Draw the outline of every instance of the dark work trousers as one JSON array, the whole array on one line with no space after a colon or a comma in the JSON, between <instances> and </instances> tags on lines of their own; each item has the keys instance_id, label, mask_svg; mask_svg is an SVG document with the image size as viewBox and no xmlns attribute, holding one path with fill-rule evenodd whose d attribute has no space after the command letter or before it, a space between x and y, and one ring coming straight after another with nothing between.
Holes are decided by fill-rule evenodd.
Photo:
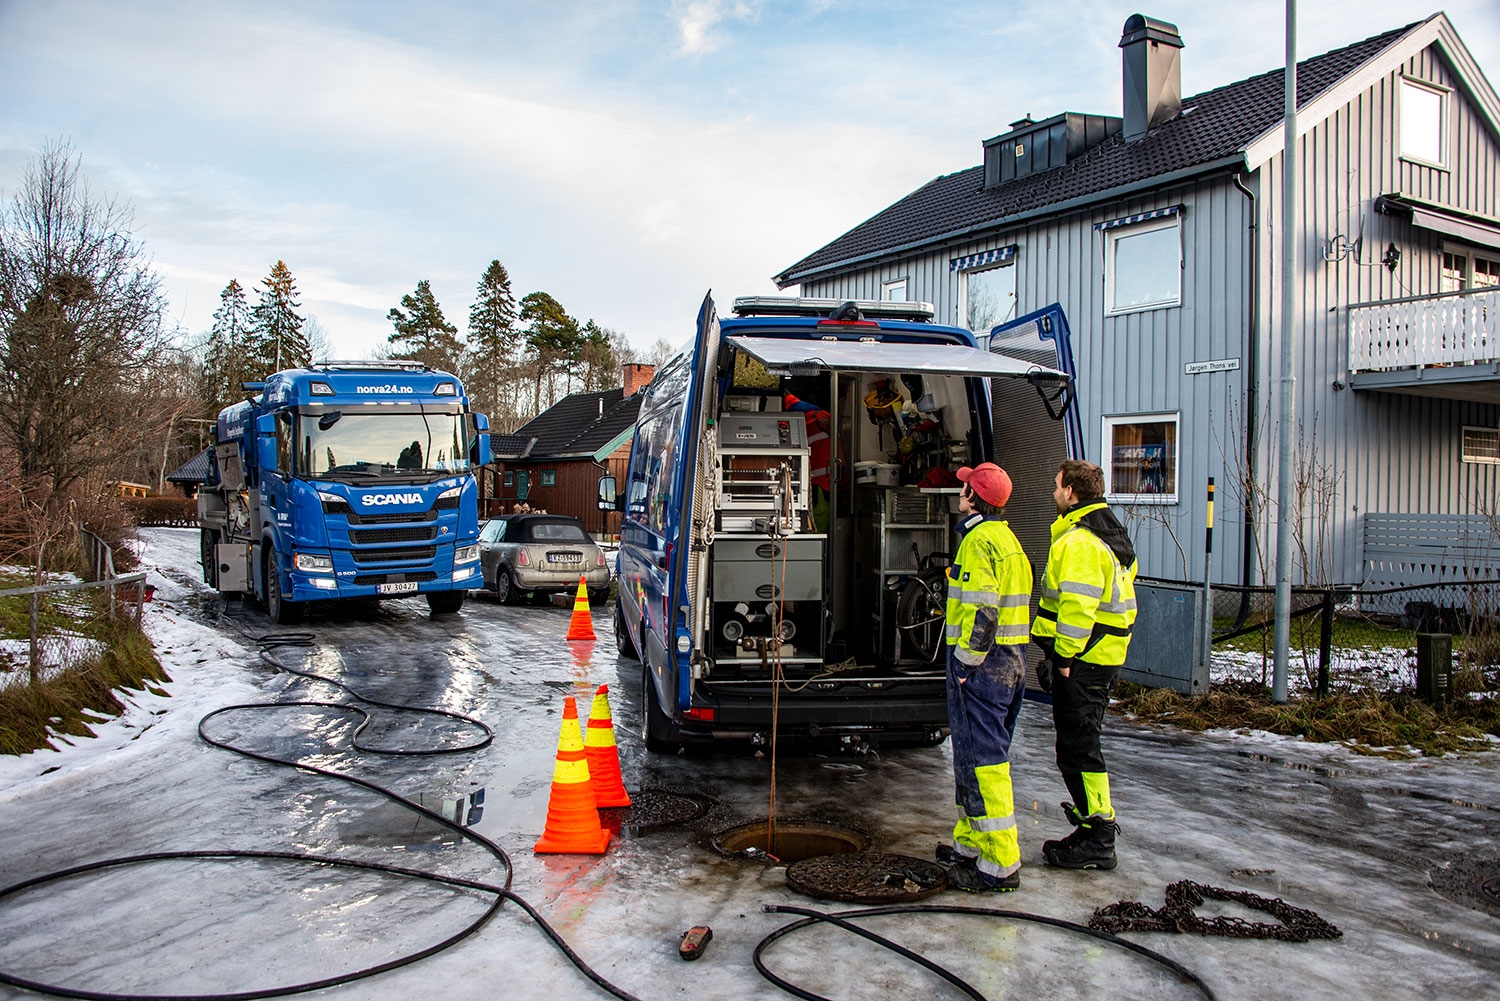
<instances>
[{"instance_id":1,"label":"dark work trousers","mask_svg":"<svg viewBox=\"0 0 1500 1001\"><path fill-rule=\"evenodd\" d=\"M975 859L980 872L991 879L998 880L1018 870L1020 863L1008 754L1025 690L1023 647L1014 643L994 646L980 665L968 666L957 660L954 645L947 648L947 696L954 762L956 797L959 818L954 831L954 848L960 856Z\"/></svg>"},{"instance_id":2,"label":"dark work trousers","mask_svg":"<svg viewBox=\"0 0 1500 1001\"><path fill-rule=\"evenodd\" d=\"M1078 809L1087 813L1089 801L1083 777L1084 773L1104 774L1107 770L1100 743L1103 719L1107 707L1110 689L1118 676L1119 667L1090 665L1074 660L1069 676L1054 675L1052 685L1053 713L1056 735L1056 760L1065 783Z\"/></svg>"}]
</instances>

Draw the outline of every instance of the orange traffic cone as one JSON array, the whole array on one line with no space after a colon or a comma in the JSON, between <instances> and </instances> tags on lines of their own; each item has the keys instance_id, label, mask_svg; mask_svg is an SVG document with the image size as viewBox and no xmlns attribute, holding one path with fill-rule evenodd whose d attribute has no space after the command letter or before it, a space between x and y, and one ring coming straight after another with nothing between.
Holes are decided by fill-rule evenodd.
<instances>
[{"instance_id":1,"label":"orange traffic cone","mask_svg":"<svg viewBox=\"0 0 1500 1001\"><path fill-rule=\"evenodd\" d=\"M552 786L544 832L533 848L536 853L603 854L610 839L610 833L601 826L590 781L587 758L582 742L575 698L566 697Z\"/></svg>"},{"instance_id":2,"label":"orange traffic cone","mask_svg":"<svg viewBox=\"0 0 1500 1001\"><path fill-rule=\"evenodd\" d=\"M597 638L592 626L592 621L586 589L586 578L581 575L579 582L569 628L566 640L593 640Z\"/></svg>"},{"instance_id":3,"label":"orange traffic cone","mask_svg":"<svg viewBox=\"0 0 1500 1001\"><path fill-rule=\"evenodd\" d=\"M607 696L608 684L599 686L593 698L584 744L597 807L627 807L632 804L623 784L616 741L614 736L612 716Z\"/></svg>"}]
</instances>

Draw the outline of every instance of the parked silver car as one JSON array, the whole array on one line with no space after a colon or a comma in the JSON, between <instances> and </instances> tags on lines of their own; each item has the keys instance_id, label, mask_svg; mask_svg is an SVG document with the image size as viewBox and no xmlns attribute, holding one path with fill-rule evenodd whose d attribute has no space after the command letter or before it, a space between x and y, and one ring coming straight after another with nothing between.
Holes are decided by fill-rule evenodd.
<instances>
[{"instance_id":1,"label":"parked silver car","mask_svg":"<svg viewBox=\"0 0 1500 1001\"><path fill-rule=\"evenodd\" d=\"M610 581L610 571L603 551L594 542L579 519L560 515L524 513L500 516L487 522L479 534L481 568L485 586L494 590L501 603L514 604L527 597L558 592L575 593L580 577L584 577L591 605L597 606L606 599Z\"/></svg>"}]
</instances>

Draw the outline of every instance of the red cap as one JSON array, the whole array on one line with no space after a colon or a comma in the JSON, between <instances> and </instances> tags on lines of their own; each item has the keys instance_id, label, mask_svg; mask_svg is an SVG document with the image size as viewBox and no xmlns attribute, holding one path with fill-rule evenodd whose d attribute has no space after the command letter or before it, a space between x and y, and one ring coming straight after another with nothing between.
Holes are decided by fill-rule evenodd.
<instances>
[{"instance_id":1,"label":"red cap","mask_svg":"<svg viewBox=\"0 0 1500 1001\"><path fill-rule=\"evenodd\" d=\"M956 471L957 478L970 486L974 493L987 502L997 507L1002 507L1007 503L1012 491L1012 483L1008 474L994 463L985 462L975 467L963 467Z\"/></svg>"}]
</instances>

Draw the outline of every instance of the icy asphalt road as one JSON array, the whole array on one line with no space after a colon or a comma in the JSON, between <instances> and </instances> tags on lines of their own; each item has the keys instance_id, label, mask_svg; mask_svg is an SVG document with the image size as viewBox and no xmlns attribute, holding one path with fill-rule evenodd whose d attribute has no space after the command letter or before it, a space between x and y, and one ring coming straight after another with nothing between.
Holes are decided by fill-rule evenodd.
<instances>
[{"instance_id":1,"label":"icy asphalt road","mask_svg":"<svg viewBox=\"0 0 1500 1001\"><path fill-rule=\"evenodd\" d=\"M481 597L454 617L431 619L422 601L391 602L368 615L315 619L316 647L280 655L385 699L477 715L496 730L486 750L450 757L387 759L348 751L349 717L289 709L213 721L214 733L378 782L441 810L484 796L476 828L512 853L515 891L537 907L599 973L640 998L787 998L753 970L751 949L790 917L760 912L762 902L842 909L789 891L781 868L722 859L707 844L712 830L766 816L770 762L737 752L706 757L646 755L639 743L639 665L615 656L605 611L596 611L597 644L589 651L569 650L566 609L502 607ZM1159 906L1165 885L1181 878L1283 898L1339 925L1343 939L1302 944L1137 933L1129 936L1195 970L1221 998L1476 998L1493 996L1500 965L1500 916L1437 893L1430 884L1463 885L1449 866L1500 876L1500 756L1391 762L1297 741L1229 734L1195 736L1109 720L1106 742L1123 829L1120 869L1108 874L1053 871L1041 865L1040 842L1066 833L1046 707L1026 704L1013 763L1025 869L1020 893L977 897L952 892L931 902L1018 909L1084 923L1095 907L1124 898ZM159 587L147 622L172 679L169 699L137 694L129 713L71 747L0 761L0 885L111 856L181 849L302 850L498 883L503 877L492 857L360 788L290 769L269 767L202 744L195 729L204 713L235 702L336 698L336 690L284 676L258 660L248 637L270 629L265 617L233 601L223 612L198 581L196 532L152 530L145 555ZM417 951L452 934L488 907L488 895L403 879L266 861L156 863L80 876L0 902L0 970L85 991L176 995L242 991L313 980ZM866 924L948 966L992 998L1194 998L1196 990L1137 957L1054 929L986 918L887 916ZM603 858L532 854L544 820L564 694L588 695L609 682L627 786L692 790L716 798L711 815L689 826L614 841ZM784 756L777 762L777 815L834 819L873 833L877 850L927 857L951 824L951 760L947 746L863 758ZM321 993L343 1000L606 998L569 965L517 908L509 905L468 940L413 965ZM812 929L782 940L767 952L767 965L804 988L834 998L958 998L958 991L835 929ZM456 739L450 727L379 721L376 736L429 743ZM679 935L691 925L710 924L715 936L701 961L683 964L675 953ZM0 1000L35 996L0 986Z\"/></svg>"}]
</instances>

